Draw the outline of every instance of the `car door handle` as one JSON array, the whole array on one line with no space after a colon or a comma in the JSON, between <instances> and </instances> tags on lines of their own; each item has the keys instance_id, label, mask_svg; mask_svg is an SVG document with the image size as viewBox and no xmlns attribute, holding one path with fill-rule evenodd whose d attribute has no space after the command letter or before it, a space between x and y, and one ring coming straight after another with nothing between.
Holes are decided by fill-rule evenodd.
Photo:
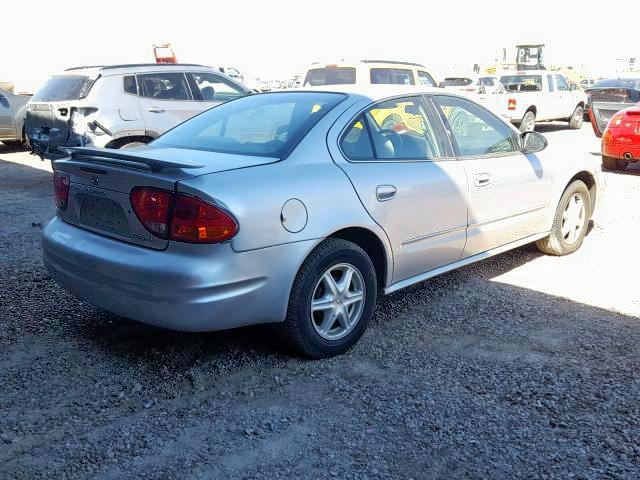
<instances>
[{"instance_id":1,"label":"car door handle","mask_svg":"<svg viewBox=\"0 0 640 480\"><path fill-rule=\"evenodd\" d=\"M147 109L149 112L156 113L161 113L165 112L165 109L160 107L150 107Z\"/></svg>"},{"instance_id":2,"label":"car door handle","mask_svg":"<svg viewBox=\"0 0 640 480\"><path fill-rule=\"evenodd\" d=\"M491 182L491 175L487 173L480 173L475 175L474 180L474 185L477 187L483 187L489 185Z\"/></svg>"},{"instance_id":3,"label":"car door handle","mask_svg":"<svg viewBox=\"0 0 640 480\"><path fill-rule=\"evenodd\" d=\"M392 185L379 185L376 189L376 196L379 202L385 201L393 199L396 195L397 191L396 187Z\"/></svg>"}]
</instances>

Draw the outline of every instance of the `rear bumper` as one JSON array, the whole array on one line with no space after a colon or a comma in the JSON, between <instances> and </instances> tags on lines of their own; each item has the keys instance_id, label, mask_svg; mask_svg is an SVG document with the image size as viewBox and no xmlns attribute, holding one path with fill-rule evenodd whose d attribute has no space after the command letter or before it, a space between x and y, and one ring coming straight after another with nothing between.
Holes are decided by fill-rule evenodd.
<instances>
[{"instance_id":1,"label":"rear bumper","mask_svg":"<svg viewBox=\"0 0 640 480\"><path fill-rule=\"evenodd\" d=\"M625 154L630 154L632 158L628 161L640 161L640 144L632 145L621 143L602 143L602 155L605 156L618 159L625 159Z\"/></svg>"},{"instance_id":2,"label":"rear bumper","mask_svg":"<svg viewBox=\"0 0 640 480\"><path fill-rule=\"evenodd\" d=\"M97 235L68 224L56 217L46 227L43 234L43 262L55 280L74 295L92 304L124 317L164 328L187 331L211 331L261 323L280 322L285 317L291 285L301 263L316 241L311 240L240 253L234 252L230 244L208 245L171 244L166 250L160 251L147 249Z\"/></svg>"}]
</instances>

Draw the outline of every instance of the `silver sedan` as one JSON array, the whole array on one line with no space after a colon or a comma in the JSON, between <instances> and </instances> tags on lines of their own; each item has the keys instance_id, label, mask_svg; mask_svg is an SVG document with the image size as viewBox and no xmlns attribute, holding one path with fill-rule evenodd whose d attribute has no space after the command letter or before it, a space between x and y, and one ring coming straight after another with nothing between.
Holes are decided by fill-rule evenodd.
<instances>
[{"instance_id":1,"label":"silver sedan","mask_svg":"<svg viewBox=\"0 0 640 480\"><path fill-rule=\"evenodd\" d=\"M603 187L599 161L569 152L556 152L538 132L520 133L506 121L468 98L436 89L381 86L363 90L295 91L253 95L213 108L169 131L149 145L126 151L80 148L68 149L68 157L55 162L54 186L57 214L43 232L44 263L57 281L80 298L122 316L166 328L191 331L208 331L261 323L277 323L287 343L302 354L316 359L343 353L361 337L374 312L377 297L530 242L549 254L566 255L580 248Z\"/></svg>"}]
</instances>

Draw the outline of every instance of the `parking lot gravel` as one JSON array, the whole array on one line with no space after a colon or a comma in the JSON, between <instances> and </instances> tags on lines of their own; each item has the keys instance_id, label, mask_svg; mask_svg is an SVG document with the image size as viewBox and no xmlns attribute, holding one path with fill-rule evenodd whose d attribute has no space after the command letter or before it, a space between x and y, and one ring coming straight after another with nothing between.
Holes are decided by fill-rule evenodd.
<instances>
[{"instance_id":1,"label":"parking lot gravel","mask_svg":"<svg viewBox=\"0 0 640 480\"><path fill-rule=\"evenodd\" d=\"M635 246L639 227L640 169L619 174L607 173L608 192L582 250L566 258L545 257L530 245L380 299L375 318L361 341L346 356L313 362L294 357L280 347L267 326L206 334L188 334L164 331L122 319L76 300L56 285L41 265L39 239L43 226L54 214L49 165L23 152L0 148L0 479L327 479L552 478L563 479L640 478L640 301L635 279L640 266ZM565 142L578 152L598 150L590 128L570 132L560 125L541 127L552 142Z\"/></svg>"}]
</instances>

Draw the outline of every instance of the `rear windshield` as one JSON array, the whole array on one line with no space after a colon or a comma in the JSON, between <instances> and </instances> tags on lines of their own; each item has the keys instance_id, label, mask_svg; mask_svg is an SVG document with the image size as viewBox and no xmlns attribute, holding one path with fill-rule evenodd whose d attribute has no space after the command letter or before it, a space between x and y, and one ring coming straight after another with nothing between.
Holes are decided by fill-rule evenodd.
<instances>
[{"instance_id":1,"label":"rear windshield","mask_svg":"<svg viewBox=\"0 0 640 480\"><path fill-rule=\"evenodd\" d=\"M504 86L507 91L512 92L537 91L542 91L542 75L508 75L501 77L500 81Z\"/></svg>"},{"instance_id":2,"label":"rear windshield","mask_svg":"<svg viewBox=\"0 0 640 480\"><path fill-rule=\"evenodd\" d=\"M310 85L311 86L338 85L343 84L356 84L356 69L351 67L326 67L322 68L310 69L305 77L304 86Z\"/></svg>"},{"instance_id":3,"label":"rear windshield","mask_svg":"<svg viewBox=\"0 0 640 480\"><path fill-rule=\"evenodd\" d=\"M153 142L153 146L201 150L224 153L281 158L287 156L310 129L329 111L345 98L344 94L305 92L284 92L248 96L234 100L209 110L185 122L163 135Z\"/></svg>"},{"instance_id":4,"label":"rear windshield","mask_svg":"<svg viewBox=\"0 0 640 480\"><path fill-rule=\"evenodd\" d=\"M469 78L445 78L443 82L444 87L445 86L467 86L472 84L473 80Z\"/></svg>"},{"instance_id":5,"label":"rear windshield","mask_svg":"<svg viewBox=\"0 0 640 480\"><path fill-rule=\"evenodd\" d=\"M602 80L595 83L592 87L595 88L603 88L607 87L622 88L630 88L637 89L640 82L640 79L610 79L606 80Z\"/></svg>"},{"instance_id":6,"label":"rear windshield","mask_svg":"<svg viewBox=\"0 0 640 480\"><path fill-rule=\"evenodd\" d=\"M94 81L92 78L80 75L60 75L51 77L41 89L32 97L31 101L38 102L52 102L74 100L86 97Z\"/></svg>"}]
</instances>

